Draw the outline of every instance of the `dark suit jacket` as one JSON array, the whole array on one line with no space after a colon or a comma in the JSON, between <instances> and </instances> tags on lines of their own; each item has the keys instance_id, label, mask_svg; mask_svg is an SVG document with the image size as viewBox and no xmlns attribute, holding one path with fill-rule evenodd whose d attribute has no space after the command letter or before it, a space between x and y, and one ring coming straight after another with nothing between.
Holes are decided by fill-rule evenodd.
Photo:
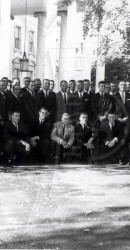
<instances>
[{"instance_id":1,"label":"dark suit jacket","mask_svg":"<svg viewBox=\"0 0 130 250\"><path fill-rule=\"evenodd\" d=\"M1 91L0 93L0 119L5 122L7 119L8 117L7 113L8 115L7 108L7 100L6 96L1 94Z\"/></svg>"},{"instance_id":2,"label":"dark suit jacket","mask_svg":"<svg viewBox=\"0 0 130 250\"><path fill-rule=\"evenodd\" d=\"M119 92L117 92L113 97L115 101L115 110L117 114L119 117L119 118L123 118L127 116L129 117L130 115L130 94L127 92L126 91L125 98L125 103L123 103L122 98Z\"/></svg>"},{"instance_id":3,"label":"dark suit jacket","mask_svg":"<svg viewBox=\"0 0 130 250\"><path fill-rule=\"evenodd\" d=\"M38 137L42 140L43 139L50 139L51 131L51 126L48 120L46 118L44 122L40 124L38 117L37 119L34 119L30 124L28 134L29 132L30 137L36 136L40 136Z\"/></svg>"},{"instance_id":4,"label":"dark suit jacket","mask_svg":"<svg viewBox=\"0 0 130 250\"><path fill-rule=\"evenodd\" d=\"M75 144L77 144L81 146L85 143L89 142L88 141L92 136L92 131L90 127L88 125L83 129L82 125L78 122L75 126Z\"/></svg>"},{"instance_id":5,"label":"dark suit jacket","mask_svg":"<svg viewBox=\"0 0 130 250\"><path fill-rule=\"evenodd\" d=\"M67 103L64 102L63 96L61 91L59 91L56 95L56 103L57 107L56 120L59 121L61 120L61 117L63 113L68 112L67 107ZM67 95L67 100L68 98L68 97ZM66 94L68 95L68 93ZM66 101L68 102L68 100Z\"/></svg>"},{"instance_id":6,"label":"dark suit jacket","mask_svg":"<svg viewBox=\"0 0 130 250\"><path fill-rule=\"evenodd\" d=\"M21 95L27 92L28 90L24 87L22 88L21 89Z\"/></svg>"},{"instance_id":7,"label":"dark suit jacket","mask_svg":"<svg viewBox=\"0 0 130 250\"><path fill-rule=\"evenodd\" d=\"M42 107L42 102L41 95L39 93L35 93L35 97L34 99L28 90L27 92L22 95L21 98L23 104L24 112L24 120L27 124L28 121L31 121L37 117L39 109Z\"/></svg>"},{"instance_id":8,"label":"dark suit jacket","mask_svg":"<svg viewBox=\"0 0 130 250\"><path fill-rule=\"evenodd\" d=\"M109 122L107 121L103 122L100 127L100 135L102 139L103 137L104 145L107 141L111 141L114 138L116 138L114 137L118 138L118 143L120 142L124 135L124 131L122 123L117 120L116 119L114 126L112 130L110 128Z\"/></svg>"},{"instance_id":9,"label":"dark suit jacket","mask_svg":"<svg viewBox=\"0 0 130 250\"><path fill-rule=\"evenodd\" d=\"M27 140L27 131L23 123L20 121L18 125L18 132L17 129L12 122L13 121L8 121L5 125L4 137L6 141L7 142L11 140L13 140L13 142L18 143L19 143L20 140Z\"/></svg>"},{"instance_id":10,"label":"dark suit jacket","mask_svg":"<svg viewBox=\"0 0 130 250\"><path fill-rule=\"evenodd\" d=\"M55 93L50 91L47 98L46 98L43 90L39 91L39 94L41 97L42 106L45 107L46 107L50 114L50 121L53 122L55 121L56 109L56 95Z\"/></svg>"},{"instance_id":11,"label":"dark suit jacket","mask_svg":"<svg viewBox=\"0 0 130 250\"><path fill-rule=\"evenodd\" d=\"M24 111L22 102L20 97L18 98L12 94L11 93L9 97L8 95L7 102L7 106L9 116L11 112L17 110L19 111L21 116L21 120L23 120L24 116L23 118Z\"/></svg>"},{"instance_id":12,"label":"dark suit jacket","mask_svg":"<svg viewBox=\"0 0 130 250\"><path fill-rule=\"evenodd\" d=\"M99 116L103 115L107 115L109 111L111 111L113 106L111 105L113 105L111 97L106 93L105 92L103 100L99 92L93 95L91 104L94 120L97 120Z\"/></svg>"}]
</instances>

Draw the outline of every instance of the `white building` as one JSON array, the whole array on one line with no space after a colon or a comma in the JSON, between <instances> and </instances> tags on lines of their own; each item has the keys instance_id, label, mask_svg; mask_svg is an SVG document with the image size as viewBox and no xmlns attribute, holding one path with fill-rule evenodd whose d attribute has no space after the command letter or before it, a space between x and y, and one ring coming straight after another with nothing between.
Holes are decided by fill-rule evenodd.
<instances>
[{"instance_id":1,"label":"white building","mask_svg":"<svg viewBox=\"0 0 130 250\"><path fill-rule=\"evenodd\" d=\"M97 44L88 38L84 40L83 35L82 21L84 13L84 11L80 9L77 3L75 2L68 8L57 9L56 0L27 0L27 21L25 26L25 10L26 1L14 0L0 0L0 70L0 78L7 76L10 80L14 77L19 77L22 83L23 77L29 75L32 79L39 78L42 80L45 78L53 79L56 84L56 90L59 90L59 82L64 79L68 80L73 79L77 80L86 78L90 79L91 73L91 66L93 53L96 49ZM29 72L20 72L20 57L21 59L25 50L29 61ZM25 37L25 28L26 26L26 40ZM100 77L102 77L100 73Z\"/></svg>"}]
</instances>

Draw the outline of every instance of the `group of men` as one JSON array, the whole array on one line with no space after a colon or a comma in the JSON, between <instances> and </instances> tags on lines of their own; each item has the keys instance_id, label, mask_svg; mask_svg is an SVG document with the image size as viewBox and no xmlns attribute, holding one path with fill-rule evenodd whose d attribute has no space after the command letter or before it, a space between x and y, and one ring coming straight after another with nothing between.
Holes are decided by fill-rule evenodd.
<instances>
[{"instance_id":1,"label":"group of men","mask_svg":"<svg viewBox=\"0 0 130 250\"><path fill-rule=\"evenodd\" d=\"M107 84L103 81L99 82L99 91L95 93L91 91L91 85L88 79L76 81L72 80L68 81L62 80L60 84L60 91L57 93L54 92L54 81L45 78L42 83L39 78L32 81L29 77L25 77L23 82L24 86L22 89L19 78L14 78L11 83L6 77L3 77L0 82L0 153L2 158L9 164L30 160L34 162L51 163L58 163L63 162L65 158L71 159L71 156L80 162L86 163L91 160L98 161L105 161L113 163L117 162L129 161L128 157L129 149L129 126L130 104L130 86L124 81L119 82L118 86L114 83Z\"/></svg>"}]
</instances>

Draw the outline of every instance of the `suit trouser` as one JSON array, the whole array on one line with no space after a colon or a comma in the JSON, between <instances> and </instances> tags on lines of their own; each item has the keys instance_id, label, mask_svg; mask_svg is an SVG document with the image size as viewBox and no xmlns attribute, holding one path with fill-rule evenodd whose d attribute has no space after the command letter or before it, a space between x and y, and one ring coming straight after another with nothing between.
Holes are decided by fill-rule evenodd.
<instances>
[{"instance_id":1,"label":"suit trouser","mask_svg":"<svg viewBox=\"0 0 130 250\"><path fill-rule=\"evenodd\" d=\"M61 160L63 160L63 157L64 149L62 145L57 143L58 142L52 141L51 145L52 151L53 156L55 156L59 158Z\"/></svg>"},{"instance_id":2,"label":"suit trouser","mask_svg":"<svg viewBox=\"0 0 130 250\"><path fill-rule=\"evenodd\" d=\"M5 149L7 154L7 158L12 160L14 154L15 154L17 155L19 160L22 160L26 157L27 153L27 152L24 145L21 143L16 143L16 142L12 140L8 140L10 141L7 141L5 145Z\"/></svg>"},{"instance_id":3,"label":"suit trouser","mask_svg":"<svg viewBox=\"0 0 130 250\"><path fill-rule=\"evenodd\" d=\"M36 148L36 154L39 160L47 162L49 159L50 161L51 146L50 140L48 139L40 139L40 141L38 141Z\"/></svg>"}]
</instances>

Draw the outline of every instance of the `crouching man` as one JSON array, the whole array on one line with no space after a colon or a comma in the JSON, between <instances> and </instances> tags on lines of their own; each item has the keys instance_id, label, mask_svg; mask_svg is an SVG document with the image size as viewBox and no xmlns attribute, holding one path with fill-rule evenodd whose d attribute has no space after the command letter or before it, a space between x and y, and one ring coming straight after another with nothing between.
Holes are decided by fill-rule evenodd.
<instances>
[{"instance_id":1,"label":"crouching man","mask_svg":"<svg viewBox=\"0 0 130 250\"><path fill-rule=\"evenodd\" d=\"M56 158L56 162L59 163L63 162L63 155L65 150L69 150L73 144L74 142L74 128L70 123L70 117L68 113L63 113L62 116L61 121L55 123L53 128L52 131L51 135L52 145L52 153L55 160Z\"/></svg>"},{"instance_id":2,"label":"crouching man","mask_svg":"<svg viewBox=\"0 0 130 250\"><path fill-rule=\"evenodd\" d=\"M30 152L30 148L31 150L30 143L29 145L28 140L27 131L22 121L20 121L20 112L16 110L11 113L11 120L6 123L5 126L4 136L5 140L5 148L8 164L13 164L15 161L19 163L23 162L23 161Z\"/></svg>"},{"instance_id":3,"label":"crouching man","mask_svg":"<svg viewBox=\"0 0 130 250\"><path fill-rule=\"evenodd\" d=\"M32 147L33 156L35 156L35 160L38 162L44 163L46 164L50 162L50 156L51 150L50 152L51 145L51 141L50 137L51 133L51 125L50 125L48 116L49 116L48 110L46 108L42 107L39 111L38 113L38 117L32 121L29 127L30 143Z\"/></svg>"},{"instance_id":4,"label":"crouching man","mask_svg":"<svg viewBox=\"0 0 130 250\"><path fill-rule=\"evenodd\" d=\"M80 157L82 162L87 163L90 158L91 154L91 150L93 147L93 134L92 129L89 123L88 118L88 114L84 112L82 112L79 117L79 121L75 126L75 144L77 148L77 152L80 151L81 157Z\"/></svg>"}]
</instances>

